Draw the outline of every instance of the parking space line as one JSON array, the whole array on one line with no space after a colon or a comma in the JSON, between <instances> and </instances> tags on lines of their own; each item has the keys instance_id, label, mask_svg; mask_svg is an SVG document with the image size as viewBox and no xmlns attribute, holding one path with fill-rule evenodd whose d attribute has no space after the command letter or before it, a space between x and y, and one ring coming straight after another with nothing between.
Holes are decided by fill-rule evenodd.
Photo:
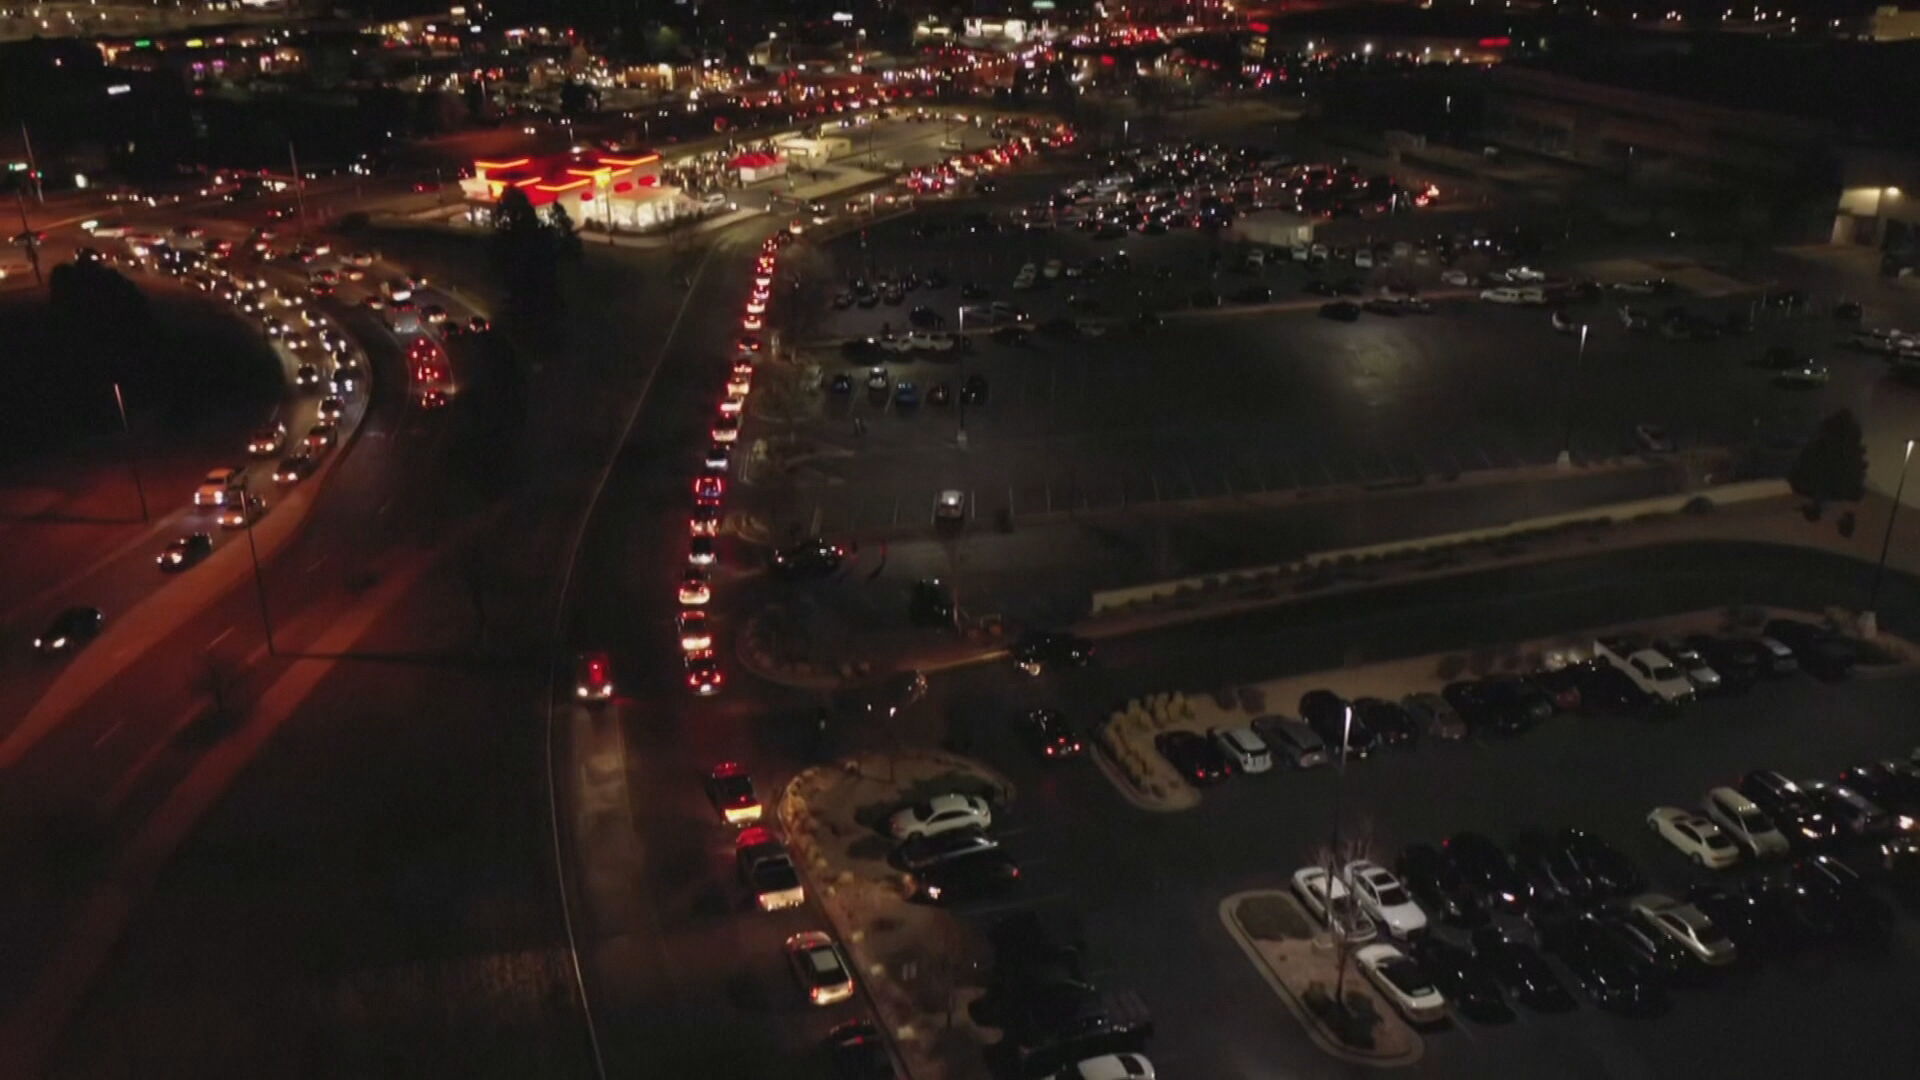
<instances>
[{"instance_id":1,"label":"parking space line","mask_svg":"<svg viewBox=\"0 0 1920 1080\"><path fill-rule=\"evenodd\" d=\"M899 497L896 493L891 499L890 516L890 526L898 527L899 522L898 514L899 510ZM1342 753L1346 752L1346 744L1342 743Z\"/></svg>"},{"instance_id":2,"label":"parking space line","mask_svg":"<svg viewBox=\"0 0 1920 1080\"><path fill-rule=\"evenodd\" d=\"M1190 499L1197 499L1199 495L1196 483L1190 468L1184 460L1180 464L1181 471L1185 479Z\"/></svg>"},{"instance_id":3,"label":"parking space line","mask_svg":"<svg viewBox=\"0 0 1920 1080\"><path fill-rule=\"evenodd\" d=\"M809 519L809 536L818 536L822 535L821 527L822 523L822 509L816 502Z\"/></svg>"},{"instance_id":4,"label":"parking space line","mask_svg":"<svg viewBox=\"0 0 1920 1080\"><path fill-rule=\"evenodd\" d=\"M1493 462L1485 448L1475 445L1474 450L1480 458L1484 468L1490 470L1495 467Z\"/></svg>"},{"instance_id":5,"label":"parking space line","mask_svg":"<svg viewBox=\"0 0 1920 1080\"><path fill-rule=\"evenodd\" d=\"M1156 504L1162 501L1162 496L1160 490L1158 481L1157 470L1150 469L1149 474L1152 487L1153 500Z\"/></svg>"}]
</instances>

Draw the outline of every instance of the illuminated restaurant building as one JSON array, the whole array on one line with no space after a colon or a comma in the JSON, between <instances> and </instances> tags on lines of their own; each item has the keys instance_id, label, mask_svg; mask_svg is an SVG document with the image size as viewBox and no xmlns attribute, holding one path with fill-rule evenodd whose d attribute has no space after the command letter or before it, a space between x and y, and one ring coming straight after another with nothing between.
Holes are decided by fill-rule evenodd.
<instances>
[{"instance_id":1,"label":"illuminated restaurant building","mask_svg":"<svg viewBox=\"0 0 1920 1080\"><path fill-rule=\"evenodd\" d=\"M591 151L558 155L530 156L474 161L473 176L461 181L468 221L475 225L490 226L492 210L509 187L521 190L536 209L560 203L580 228L634 232L652 229L697 212L697 205L678 188L661 183L661 157L658 153L619 154Z\"/></svg>"}]
</instances>

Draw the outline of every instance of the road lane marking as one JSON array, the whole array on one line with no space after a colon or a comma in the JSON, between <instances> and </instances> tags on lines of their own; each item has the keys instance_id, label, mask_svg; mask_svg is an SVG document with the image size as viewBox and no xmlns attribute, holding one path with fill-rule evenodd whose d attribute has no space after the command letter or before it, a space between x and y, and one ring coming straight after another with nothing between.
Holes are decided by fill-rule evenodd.
<instances>
[{"instance_id":1,"label":"road lane marking","mask_svg":"<svg viewBox=\"0 0 1920 1080\"><path fill-rule=\"evenodd\" d=\"M124 717L115 722L93 741L92 745L94 749L98 749L122 728L126 722Z\"/></svg>"},{"instance_id":2,"label":"road lane marking","mask_svg":"<svg viewBox=\"0 0 1920 1080\"><path fill-rule=\"evenodd\" d=\"M325 563L331 558L331 553L319 556L304 568L303 573L311 573Z\"/></svg>"},{"instance_id":3,"label":"road lane marking","mask_svg":"<svg viewBox=\"0 0 1920 1080\"><path fill-rule=\"evenodd\" d=\"M205 648L210 651L223 640L235 632L237 628L237 624L228 627L208 642Z\"/></svg>"}]
</instances>

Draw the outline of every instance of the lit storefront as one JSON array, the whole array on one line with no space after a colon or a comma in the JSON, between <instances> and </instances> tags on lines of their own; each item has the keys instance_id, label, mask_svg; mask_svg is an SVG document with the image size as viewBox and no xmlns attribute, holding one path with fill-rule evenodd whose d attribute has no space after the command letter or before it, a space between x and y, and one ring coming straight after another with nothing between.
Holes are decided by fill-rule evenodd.
<instances>
[{"instance_id":1,"label":"lit storefront","mask_svg":"<svg viewBox=\"0 0 1920 1080\"><path fill-rule=\"evenodd\" d=\"M490 225L494 207L509 188L519 189L537 210L557 203L564 206L579 227L630 232L646 231L698 212L697 204L676 187L661 183L661 156L655 153L632 155L592 152L588 153L475 161L472 177L461 181L467 222L479 226Z\"/></svg>"}]
</instances>

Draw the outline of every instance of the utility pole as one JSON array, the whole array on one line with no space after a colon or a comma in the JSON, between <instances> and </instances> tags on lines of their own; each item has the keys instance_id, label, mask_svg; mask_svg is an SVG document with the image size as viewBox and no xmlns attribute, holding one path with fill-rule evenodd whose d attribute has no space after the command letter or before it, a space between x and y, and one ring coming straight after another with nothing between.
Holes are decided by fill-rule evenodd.
<instances>
[{"instance_id":1,"label":"utility pole","mask_svg":"<svg viewBox=\"0 0 1920 1080\"><path fill-rule=\"evenodd\" d=\"M123 431L123 446L129 471L134 484L140 507L142 522L146 523L150 521L149 509L132 444L129 424L120 383L114 382L113 390L117 408Z\"/></svg>"},{"instance_id":2,"label":"utility pole","mask_svg":"<svg viewBox=\"0 0 1920 1080\"><path fill-rule=\"evenodd\" d=\"M38 250L38 242L33 233L28 217L23 193L16 188L16 196L23 232L26 237L26 249L29 261L35 276L36 285L45 286L45 280L41 269Z\"/></svg>"},{"instance_id":3,"label":"utility pole","mask_svg":"<svg viewBox=\"0 0 1920 1080\"><path fill-rule=\"evenodd\" d=\"M21 123L21 132L25 151L27 155L29 166L29 175L33 182L37 203L44 206L44 187L26 122Z\"/></svg>"},{"instance_id":4,"label":"utility pole","mask_svg":"<svg viewBox=\"0 0 1920 1080\"><path fill-rule=\"evenodd\" d=\"M1904 485L1915 446L1917 441L1909 438L1905 443L1902 465L1889 513L1889 517L1883 537L1883 542L1872 580L1866 612L1861 621L1866 631L1864 636L1871 637L1877 635L1877 600L1890 547L1894 526L1904 489Z\"/></svg>"},{"instance_id":5,"label":"utility pole","mask_svg":"<svg viewBox=\"0 0 1920 1080\"><path fill-rule=\"evenodd\" d=\"M304 181L299 169L293 141L289 139L288 148L290 167L292 172L295 191L298 220L298 231L304 235L306 229L306 213L304 201Z\"/></svg>"},{"instance_id":6,"label":"utility pole","mask_svg":"<svg viewBox=\"0 0 1920 1080\"><path fill-rule=\"evenodd\" d=\"M1563 440L1557 463L1560 468L1568 468L1572 466L1571 449L1572 421L1571 398L1574 388L1574 382L1583 360L1588 338L1589 326L1583 322L1579 329L1579 343L1575 363L1562 379L1561 398L1561 407L1563 423Z\"/></svg>"},{"instance_id":7,"label":"utility pole","mask_svg":"<svg viewBox=\"0 0 1920 1080\"><path fill-rule=\"evenodd\" d=\"M257 596L269 655L278 656L268 608L265 587L254 538L255 515L250 496L243 490L240 494L242 512L246 521L246 532Z\"/></svg>"}]
</instances>

